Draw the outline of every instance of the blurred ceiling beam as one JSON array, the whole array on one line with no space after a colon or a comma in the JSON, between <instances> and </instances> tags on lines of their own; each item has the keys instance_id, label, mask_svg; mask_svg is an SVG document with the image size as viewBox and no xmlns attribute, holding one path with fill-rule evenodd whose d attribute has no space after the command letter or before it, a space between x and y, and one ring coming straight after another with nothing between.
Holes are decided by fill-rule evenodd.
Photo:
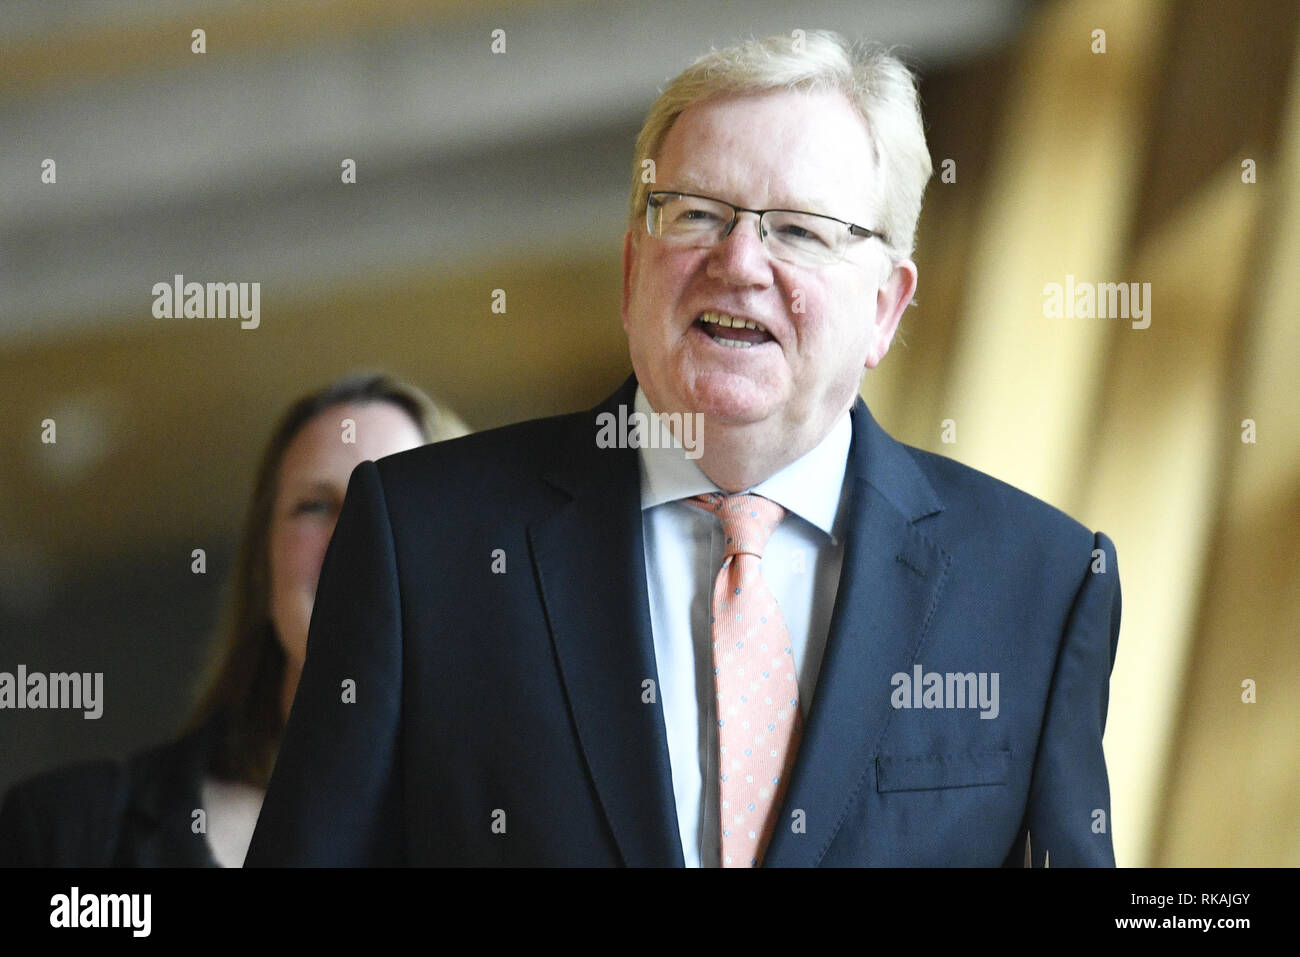
<instances>
[{"instance_id":1,"label":"blurred ceiling beam","mask_svg":"<svg viewBox=\"0 0 1300 957\"><path fill-rule=\"evenodd\" d=\"M123 79L131 75L187 68L191 63L191 30L202 27L213 41L213 52L266 55L292 49L436 23L445 26L498 11L510 13L546 5L556 6L556 0L449 0L244 0L232 3L209 0L170 0L163 8L153 0L119 0L107 3L88 3L83 0L11 0L0 11L0 97L17 98ZM564 0L568 5L596 0Z\"/></svg>"},{"instance_id":2,"label":"blurred ceiling beam","mask_svg":"<svg viewBox=\"0 0 1300 957\"><path fill-rule=\"evenodd\" d=\"M385 2L329 2L188 4L155 20L133 2L88 29L63 29L57 16L22 19L26 4L0 10L0 30L21 37L0 48L0 130L0 340L11 346L126 321L149 321L150 286L178 272L200 280L260 281L283 299L331 283L347 286L382 271L459 266L478 256L511 254L528 233L502 228L501 215L455 219L464 210L502 210L527 182L521 226L540 219L560 233L531 234L532 245L562 246L620 232L627 174L590 177L580 156L557 170L553 158L565 139L616 137L615 154L631 158L631 134L664 81L705 48L747 35L826 27L899 45L916 62L937 64L997 45L1015 32L1025 5L1021 0L945 0L932 4L823 0L802 4L793 19L786 3L771 0L736 6L669 0L654 4ZM347 157L358 162L357 196L342 197L340 162ZM207 32L207 54L189 53L189 30L201 22ZM58 184L42 184L39 165L48 156L58 163ZM490 30L506 29L507 53L493 57ZM561 201L584 216L545 217ZM438 231L448 221L461 226L456 244ZM56 24L53 32L33 32L40 22ZM79 5L46 3L52 12Z\"/></svg>"}]
</instances>

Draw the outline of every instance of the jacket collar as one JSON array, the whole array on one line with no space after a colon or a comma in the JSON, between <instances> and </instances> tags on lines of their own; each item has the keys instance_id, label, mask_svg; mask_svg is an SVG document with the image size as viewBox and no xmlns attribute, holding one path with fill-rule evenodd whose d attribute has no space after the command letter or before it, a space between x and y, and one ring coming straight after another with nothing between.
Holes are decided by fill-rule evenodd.
<instances>
[{"instance_id":1,"label":"jacket collar","mask_svg":"<svg viewBox=\"0 0 1300 957\"><path fill-rule=\"evenodd\" d=\"M204 832L194 833L193 811L202 807L201 786L221 726L214 720L169 743L133 756L127 762L129 800L121 851L132 858L118 863L127 866L217 866Z\"/></svg>"}]
</instances>

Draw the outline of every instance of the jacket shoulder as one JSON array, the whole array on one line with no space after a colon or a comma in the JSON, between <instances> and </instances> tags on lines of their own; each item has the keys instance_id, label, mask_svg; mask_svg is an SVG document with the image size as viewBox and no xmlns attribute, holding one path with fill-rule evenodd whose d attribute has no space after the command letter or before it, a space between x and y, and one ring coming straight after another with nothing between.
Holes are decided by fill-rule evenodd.
<instances>
[{"instance_id":1,"label":"jacket shoulder","mask_svg":"<svg viewBox=\"0 0 1300 957\"><path fill-rule=\"evenodd\" d=\"M909 446L903 447L926 477L943 506L942 512L923 524L925 531L940 538L946 546L983 566L1000 568L1037 569L1030 577L1063 575L1073 578L1081 576L1099 549L1108 554L1107 565L1115 564L1113 543L1100 531L1095 532L1064 511L1004 481L947 457Z\"/></svg>"},{"instance_id":2,"label":"jacket shoulder","mask_svg":"<svg viewBox=\"0 0 1300 957\"><path fill-rule=\"evenodd\" d=\"M136 838L131 819L133 806L146 804L165 812L172 805L184 805L186 815L194 802L211 739L212 728L203 729L133 753L123 760L96 759L47 770L12 786L0 811L0 866L96 867L118 865L121 851Z\"/></svg>"},{"instance_id":3,"label":"jacket shoulder","mask_svg":"<svg viewBox=\"0 0 1300 957\"><path fill-rule=\"evenodd\" d=\"M118 838L129 789L125 768L121 761L95 760L49 770L14 785L8 793L0 810L0 866L105 866L111 862Z\"/></svg>"},{"instance_id":4,"label":"jacket shoulder","mask_svg":"<svg viewBox=\"0 0 1300 957\"><path fill-rule=\"evenodd\" d=\"M456 474L467 471L518 474L520 469L530 472L540 470L555 458L560 447L570 444L585 419L594 422L593 412L580 412L532 420L486 430L404 451L378 460L377 464L386 484L425 476L431 473Z\"/></svg>"},{"instance_id":5,"label":"jacket shoulder","mask_svg":"<svg viewBox=\"0 0 1300 957\"><path fill-rule=\"evenodd\" d=\"M489 506L519 515L551 501L553 493L545 479L559 463L584 461L595 444L594 417L592 412L580 412L514 424L416 448L377 460L375 466L392 514L409 518L427 514L430 502L442 502L444 519L461 508L480 509Z\"/></svg>"}]
</instances>

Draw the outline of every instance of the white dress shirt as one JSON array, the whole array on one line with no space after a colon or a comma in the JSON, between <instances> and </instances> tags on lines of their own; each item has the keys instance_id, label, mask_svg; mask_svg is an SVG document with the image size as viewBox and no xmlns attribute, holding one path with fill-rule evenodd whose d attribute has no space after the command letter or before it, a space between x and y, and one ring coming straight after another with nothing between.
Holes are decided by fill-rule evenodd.
<instances>
[{"instance_id":1,"label":"white dress shirt","mask_svg":"<svg viewBox=\"0 0 1300 957\"><path fill-rule=\"evenodd\" d=\"M645 562L656 663L683 854L686 866L720 866L718 755L710 616L713 587L725 555L719 519L680 500L697 494L720 491L681 447L639 448ZM852 432L847 410L819 445L749 491L779 503L788 513L771 537L762 557L761 572L776 598L791 637L802 715L806 721L825 647L843 558L843 520L847 508L844 478ZM638 386L634 409L647 416L653 413L647 398ZM707 428L698 441L708 442Z\"/></svg>"},{"instance_id":2,"label":"white dress shirt","mask_svg":"<svg viewBox=\"0 0 1300 957\"><path fill-rule=\"evenodd\" d=\"M264 789L240 782L227 781L205 776L201 785L201 799L206 810L206 838L218 866L225 868L241 868L246 856L265 795Z\"/></svg>"}]
</instances>

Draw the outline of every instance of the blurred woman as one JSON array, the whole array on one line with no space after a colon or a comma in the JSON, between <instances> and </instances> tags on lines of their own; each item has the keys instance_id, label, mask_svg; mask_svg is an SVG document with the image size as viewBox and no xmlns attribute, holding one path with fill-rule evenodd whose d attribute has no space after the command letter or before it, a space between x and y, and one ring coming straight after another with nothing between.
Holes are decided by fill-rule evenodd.
<instances>
[{"instance_id":1,"label":"blurred woman","mask_svg":"<svg viewBox=\"0 0 1300 957\"><path fill-rule=\"evenodd\" d=\"M0 810L0 865L59 866L240 866L247 850L305 658L308 629L320 567L355 465L465 432L454 416L439 414L421 391L386 375L352 375L294 402L277 423L260 461L229 586L229 598L216 658L180 739L120 761L99 761L51 771L13 787Z\"/></svg>"}]
</instances>

